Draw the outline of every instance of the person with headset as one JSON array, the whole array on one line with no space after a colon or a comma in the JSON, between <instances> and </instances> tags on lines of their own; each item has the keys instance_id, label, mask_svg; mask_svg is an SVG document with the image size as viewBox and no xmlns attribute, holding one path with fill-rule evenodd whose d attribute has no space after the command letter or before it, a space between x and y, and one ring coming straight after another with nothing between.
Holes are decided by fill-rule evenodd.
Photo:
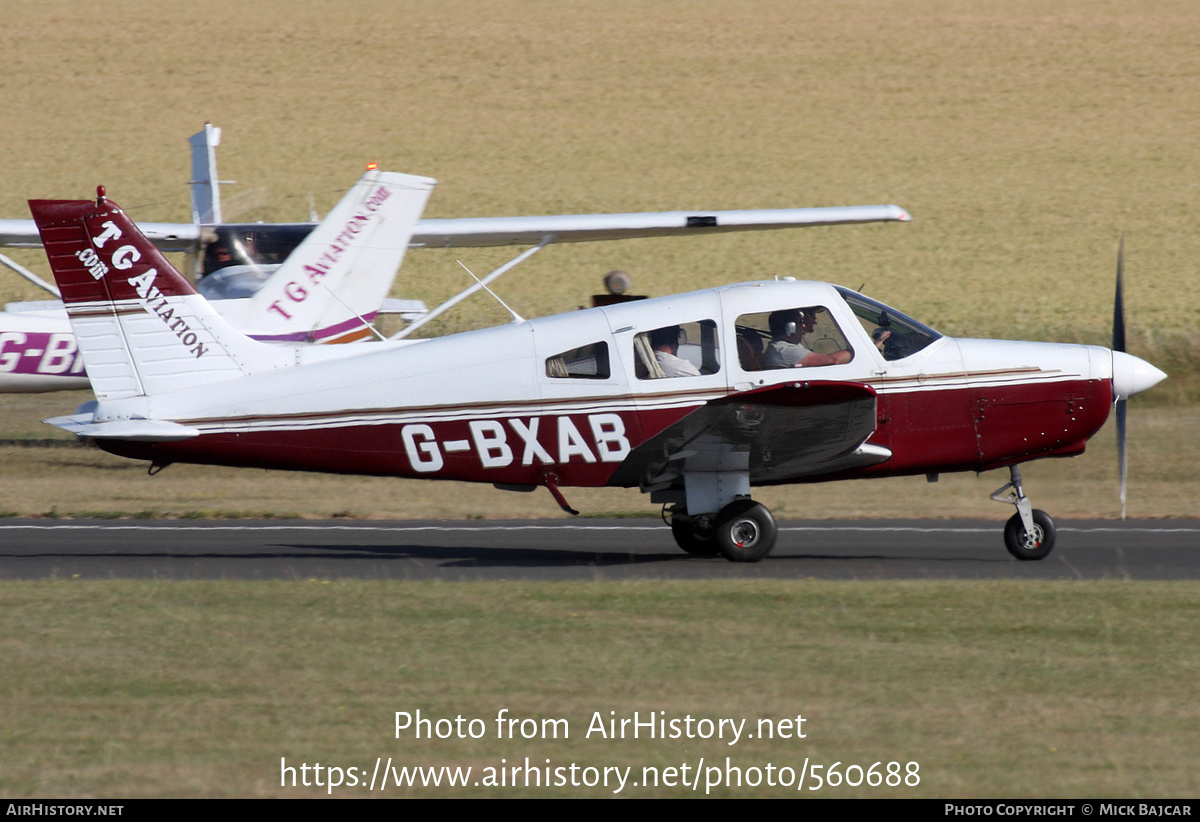
<instances>
[{"instance_id":1,"label":"person with headset","mask_svg":"<svg viewBox=\"0 0 1200 822\"><path fill-rule=\"evenodd\" d=\"M761 359L761 368L766 369L775 369L795 367L808 367L848 363L853 355L849 350L841 350L826 354L813 352L803 345L805 333L812 330L816 317L797 308L772 312L767 319L772 338Z\"/></svg>"}]
</instances>

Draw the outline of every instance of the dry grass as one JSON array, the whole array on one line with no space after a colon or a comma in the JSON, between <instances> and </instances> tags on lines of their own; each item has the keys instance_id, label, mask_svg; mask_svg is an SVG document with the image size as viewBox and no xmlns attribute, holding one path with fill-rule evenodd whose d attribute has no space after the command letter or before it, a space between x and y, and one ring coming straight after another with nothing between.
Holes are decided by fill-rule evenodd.
<instances>
[{"instance_id":1,"label":"dry grass","mask_svg":"<svg viewBox=\"0 0 1200 822\"><path fill-rule=\"evenodd\" d=\"M1196 648L1190 637L1200 606L1196 586L1165 583L802 583L775 581L689 583L444 585L393 583L65 582L0 585L5 614L4 745L0 747L0 792L15 796L294 796L324 794L323 789L281 789L279 760L371 769L377 755L399 765L498 765L501 759L596 766L725 763L800 767L806 756L814 763L920 762L921 784L915 788L839 789L809 796L1034 797L1189 797L1200 787L1194 763ZM625 717L661 710L669 717L807 718L804 740L607 740L584 736L594 712ZM420 710L425 717L483 717L488 731L478 741L396 739L393 712ZM514 717L567 718L569 739L498 741L493 719L502 707ZM414 795L555 795L562 790L452 790L409 791ZM716 795L795 795L766 785ZM628 789L626 795L683 796L686 789ZM342 788L335 795L366 796L363 789ZM602 788L569 795L608 795Z\"/></svg>"}]
</instances>

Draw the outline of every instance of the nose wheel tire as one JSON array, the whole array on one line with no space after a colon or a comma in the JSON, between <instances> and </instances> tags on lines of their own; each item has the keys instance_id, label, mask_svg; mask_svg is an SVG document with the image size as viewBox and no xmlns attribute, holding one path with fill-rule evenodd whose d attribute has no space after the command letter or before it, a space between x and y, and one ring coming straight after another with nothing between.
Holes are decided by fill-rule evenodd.
<instances>
[{"instance_id":1,"label":"nose wheel tire","mask_svg":"<svg viewBox=\"0 0 1200 822\"><path fill-rule=\"evenodd\" d=\"M1027 561L1044 559L1052 550L1055 544L1056 532L1053 519L1045 512L1036 508L1032 513L1034 528L1032 533L1026 533L1020 514L1014 514L1008 521L1005 527L1004 536L1007 549L1018 560Z\"/></svg>"},{"instance_id":2,"label":"nose wheel tire","mask_svg":"<svg viewBox=\"0 0 1200 822\"><path fill-rule=\"evenodd\" d=\"M764 506L749 499L740 499L731 503L718 513L715 524L715 535L720 554L732 562L758 562L767 556L773 548L777 537L777 527L771 514Z\"/></svg>"}]
</instances>

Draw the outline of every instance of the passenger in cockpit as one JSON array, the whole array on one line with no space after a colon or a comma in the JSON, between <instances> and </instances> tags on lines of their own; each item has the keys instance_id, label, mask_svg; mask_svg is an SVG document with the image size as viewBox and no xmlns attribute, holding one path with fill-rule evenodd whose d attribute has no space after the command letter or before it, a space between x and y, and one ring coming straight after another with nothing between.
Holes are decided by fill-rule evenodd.
<instances>
[{"instance_id":1,"label":"passenger in cockpit","mask_svg":"<svg viewBox=\"0 0 1200 822\"><path fill-rule=\"evenodd\" d=\"M826 354L813 352L803 344L805 333L813 328L813 319L797 308L772 312L767 319L772 338L762 357L761 364L763 369L775 369L795 367L807 367L848 363L853 355L849 350L841 350Z\"/></svg>"},{"instance_id":2,"label":"passenger in cockpit","mask_svg":"<svg viewBox=\"0 0 1200 822\"><path fill-rule=\"evenodd\" d=\"M700 376L700 372L693 364L677 355L681 334L681 328L677 325L655 329L649 333L650 344L653 350L655 358L665 377Z\"/></svg>"}]
</instances>

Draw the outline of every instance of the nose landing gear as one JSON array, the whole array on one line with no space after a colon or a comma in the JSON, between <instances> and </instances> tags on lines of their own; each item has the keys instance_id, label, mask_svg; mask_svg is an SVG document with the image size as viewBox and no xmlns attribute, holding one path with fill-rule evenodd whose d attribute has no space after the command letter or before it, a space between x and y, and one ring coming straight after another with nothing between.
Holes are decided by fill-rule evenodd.
<instances>
[{"instance_id":1,"label":"nose landing gear","mask_svg":"<svg viewBox=\"0 0 1200 822\"><path fill-rule=\"evenodd\" d=\"M1044 559L1053 549L1056 536L1054 521L1045 511L1034 509L1023 491L1021 475L1017 466L1013 464L1010 468L1011 481L992 494L990 498L997 502L1013 504L1018 511L1005 523L1004 538L1008 552L1018 560L1027 561Z\"/></svg>"}]
</instances>

